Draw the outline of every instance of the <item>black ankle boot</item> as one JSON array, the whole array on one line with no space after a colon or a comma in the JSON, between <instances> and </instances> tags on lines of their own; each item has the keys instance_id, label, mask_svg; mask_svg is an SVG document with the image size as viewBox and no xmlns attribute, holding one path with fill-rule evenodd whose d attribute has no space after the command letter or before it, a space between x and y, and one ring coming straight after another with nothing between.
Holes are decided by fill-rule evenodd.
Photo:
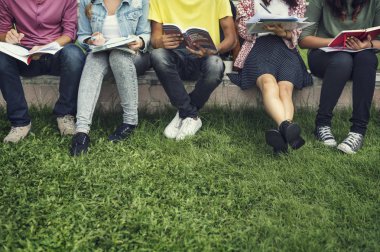
<instances>
[{"instance_id":1,"label":"black ankle boot","mask_svg":"<svg viewBox=\"0 0 380 252\"><path fill-rule=\"evenodd\" d=\"M287 153L288 149L288 146L284 139L279 131L275 129L271 129L266 131L265 134L266 143L270 146L273 147L273 151L275 155L283 154Z\"/></svg>"},{"instance_id":2,"label":"black ankle boot","mask_svg":"<svg viewBox=\"0 0 380 252\"><path fill-rule=\"evenodd\" d=\"M279 127L279 131L287 143L294 149L298 149L302 147L305 143L305 141L301 136L301 129L298 124L290 122L291 121L285 121L281 123Z\"/></svg>"}]
</instances>

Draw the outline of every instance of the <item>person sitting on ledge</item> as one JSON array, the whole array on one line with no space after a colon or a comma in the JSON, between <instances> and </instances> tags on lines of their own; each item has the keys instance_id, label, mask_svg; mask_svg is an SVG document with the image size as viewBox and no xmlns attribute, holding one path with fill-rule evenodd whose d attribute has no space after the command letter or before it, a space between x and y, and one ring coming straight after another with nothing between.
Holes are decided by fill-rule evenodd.
<instances>
[{"instance_id":1,"label":"person sitting on ledge","mask_svg":"<svg viewBox=\"0 0 380 252\"><path fill-rule=\"evenodd\" d=\"M60 76L59 98L55 105L53 112L57 118L58 127L61 135L73 134L75 130L74 117L76 113L77 95L80 78L85 60L85 56L81 49L72 43L76 38L77 28L77 0L46 0L42 1L26 0L19 1L9 0L0 0L0 41L12 44L17 44L29 49L36 50L47 44L64 47L54 55L46 54L40 54L34 55L32 61L28 65L0 51L0 89L7 105L7 115L11 125L11 129L8 135L4 138L4 142L11 142L15 143L26 137L31 128L31 119L28 113L28 108L21 81L19 76L31 77L41 75L51 75Z\"/></svg>"},{"instance_id":2,"label":"person sitting on ledge","mask_svg":"<svg viewBox=\"0 0 380 252\"><path fill-rule=\"evenodd\" d=\"M135 54L140 51L145 53L148 48L150 40L150 23L147 18L149 8L149 4L148 0L135 0L131 1L121 0L81 0L80 5L80 13L78 37L78 41L87 49L90 45L97 46L103 45L109 40L132 36L137 40L129 43L124 48L120 47L110 50L91 53L88 54L81 78L78 97L78 109L76 127L76 133L73 138L70 150L71 155L75 156L86 153L88 150L90 141L89 133L93 115L100 92L101 87L104 77L111 70L115 78L121 102L121 106L123 110L123 123L110 135L108 139L113 142L117 142L126 139L135 129L138 123L138 86L136 70L134 62Z\"/></svg>"},{"instance_id":3,"label":"person sitting on ledge","mask_svg":"<svg viewBox=\"0 0 380 252\"><path fill-rule=\"evenodd\" d=\"M335 147L346 154L355 154L362 146L370 116L370 109L374 94L378 61L375 49L380 49L380 42L377 38L369 36L361 40L354 37L349 37L346 42L347 49L353 50L353 52L342 51L332 52L325 52L318 48L327 47L330 43L341 31L375 27L380 25L380 0L310 0L306 14L308 21L316 23L305 29L301 35L299 43L301 47L310 49L308 56L309 66L312 74L323 79L320 101L315 123L315 137L326 146ZM349 79L353 80L352 92L353 110L350 121L352 125L349 134L338 146L331 129L333 113L335 107L346 83Z\"/></svg>"},{"instance_id":4,"label":"person sitting on ledge","mask_svg":"<svg viewBox=\"0 0 380 252\"><path fill-rule=\"evenodd\" d=\"M230 51L237 43L236 31L232 17L230 2L227 0L194 0L190 1L186 0L151 0L149 18L152 22L152 44L154 49L151 54L151 63L170 100L171 104L178 110L174 118L164 130L164 134L167 138L181 140L196 133L201 128L202 123L199 117L199 111L207 101L214 90L222 81L224 70L224 64L218 54ZM183 36L175 34L165 34L162 26L166 24L175 24L184 30L193 27L197 27L202 28L208 31L216 47L216 50L206 49L197 44L191 45L193 49L183 47ZM194 90L188 95L182 80L197 80ZM219 27L221 26L224 33L224 40L220 42L220 36Z\"/></svg>"},{"instance_id":5,"label":"person sitting on ledge","mask_svg":"<svg viewBox=\"0 0 380 252\"><path fill-rule=\"evenodd\" d=\"M297 41L301 31L297 29L291 30L286 30L279 25L268 25L266 28L267 32L256 34L252 34L248 32L246 22L255 15L264 15L269 12L281 16L292 16L303 17L305 12L306 4L305 0L241 0L237 6L238 13L237 20L239 34L245 41L235 62L235 67L240 68L239 74L228 74L232 82L244 89L248 89L255 85L258 87L262 94L264 107L266 111L276 124L278 128L267 130L265 134L267 144L272 147L275 154L286 153L289 145L294 149L298 149L302 147L305 142L301 136L301 129L299 125L293 122L294 112L294 107L292 96L294 88L299 89L312 84L312 79L297 49Z\"/></svg>"}]
</instances>

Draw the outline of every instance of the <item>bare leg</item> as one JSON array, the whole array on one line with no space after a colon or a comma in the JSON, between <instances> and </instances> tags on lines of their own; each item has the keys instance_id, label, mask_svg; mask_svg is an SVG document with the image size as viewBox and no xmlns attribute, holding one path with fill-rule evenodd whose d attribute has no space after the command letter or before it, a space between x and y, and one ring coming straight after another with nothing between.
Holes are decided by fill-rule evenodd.
<instances>
[{"instance_id":1,"label":"bare leg","mask_svg":"<svg viewBox=\"0 0 380 252\"><path fill-rule=\"evenodd\" d=\"M285 115L286 115L284 105L280 97L280 89L274 76L269 74L264 74L258 78L256 83L260 90L262 94L264 107L269 116L276 122L278 126L287 119Z\"/></svg>"},{"instance_id":2,"label":"bare leg","mask_svg":"<svg viewBox=\"0 0 380 252\"><path fill-rule=\"evenodd\" d=\"M280 92L279 90L279 92L281 101L282 101L285 112L285 119L291 121L293 120L294 114L294 107L292 97L292 95L294 87L292 83L288 81L282 81L278 82Z\"/></svg>"}]
</instances>

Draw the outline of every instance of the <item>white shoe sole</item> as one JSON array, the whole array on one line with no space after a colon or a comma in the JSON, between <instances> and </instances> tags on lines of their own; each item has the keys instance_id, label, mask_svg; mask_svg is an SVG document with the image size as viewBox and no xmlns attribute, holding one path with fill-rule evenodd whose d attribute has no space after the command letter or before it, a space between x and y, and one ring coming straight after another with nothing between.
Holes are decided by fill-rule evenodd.
<instances>
[{"instance_id":1,"label":"white shoe sole","mask_svg":"<svg viewBox=\"0 0 380 252\"><path fill-rule=\"evenodd\" d=\"M328 140L326 141L322 141L323 144L328 147L332 147L332 148L337 146L337 142L334 140Z\"/></svg>"},{"instance_id":2,"label":"white shoe sole","mask_svg":"<svg viewBox=\"0 0 380 252\"><path fill-rule=\"evenodd\" d=\"M337 147L337 149L347 154L355 154L357 153L350 148L350 147L345 144L341 143L343 144L339 144Z\"/></svg>"}]
</instances>

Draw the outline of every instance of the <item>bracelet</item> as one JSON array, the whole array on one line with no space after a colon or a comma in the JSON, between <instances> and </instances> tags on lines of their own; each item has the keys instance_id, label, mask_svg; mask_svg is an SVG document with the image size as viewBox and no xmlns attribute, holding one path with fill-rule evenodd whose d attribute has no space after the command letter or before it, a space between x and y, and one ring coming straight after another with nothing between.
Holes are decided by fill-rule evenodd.
<instances>
[{"instance_id":1,"label":"bracelet","mask_svg":"<svg viewBox=\"0 0 380 252\"><path fill-rule=\"evenodd\" d=\"M374 47L372 40L370 40L371 48L375 48Z\"/></svg>"}]
</instances>

